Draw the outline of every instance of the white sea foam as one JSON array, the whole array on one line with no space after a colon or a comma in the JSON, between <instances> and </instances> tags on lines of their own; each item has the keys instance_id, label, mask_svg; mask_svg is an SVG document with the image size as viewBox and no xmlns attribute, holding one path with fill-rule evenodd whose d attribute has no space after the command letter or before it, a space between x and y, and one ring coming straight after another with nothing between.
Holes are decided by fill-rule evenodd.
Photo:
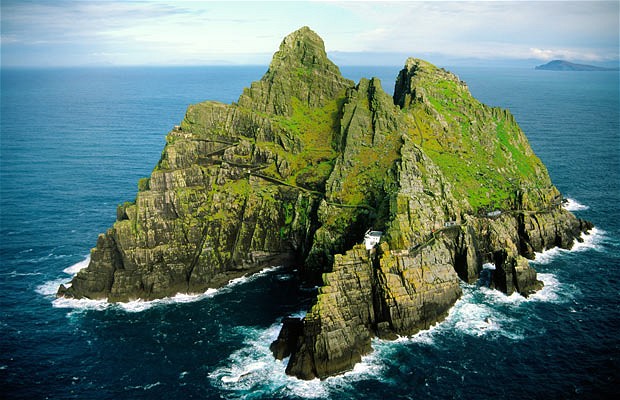
<instances>
[{"instance_id":1,"label":"white sea foam","mask_svg":"<svg viewBox=\"0 0 620 400\"><path fill-rule=\"evenodd\" d=\"M62 297L54 299L52 303L55 308L69 308L81 310L104 310L110 308L118 309L127 312L141 312L157 306L182 303L189 303L198 301L215 296L219 290L209 288L204 293L198 294L184 294L180 293L174 296L165 298L147 301L139 299L127 302L119 303L111 303L104 299L99 300L66 298ZM56 280L56 290L59 284Z\"/></svg>"},{"instance_id":2,"label":"white sea foam","mask_svg":"<svg viewBox=\"0 0 620 400\"><path fill-rule=\"evenodd\" d=\"M64 269L63 272L70 275L74 276L81 270L85 268L89 265L90 261L90 256L87 256L85 259L71 266Z\"/></svg>"},{"instance_id":3,"label":"white sea foam","mask_svg":"<svg viewBox=\"0 0 620 400\"><path fill-rule=\"evenodd\" d=\"M225 365L213 371L210 377L216 385L227 391L236 392L240 395L250 392L277 393L284 396L290 395L307 398L329 398L335 393L352 386L352 382L371 379L385 380L386 363L404 346L418 345L433 346L439 337L456 332L484 339L502 337L517 341L523 340L526 335L517 318L513 316L512 311L530 302L563 302L576 288L565 289L565 284L560 283L555 275L550 273L540 273L536 276L544 283L544 288L527 298L515 293L509 296L497 290L484 287L478 288L472 285L463 284L463 295L452 308L444 321L428 329L409 337L400 337L393 341L373 339L372 344L374 351L362 359L353 370L342 375L321 380L303 381L287 376L284 371L288 360L278 361L274 359L269 349L269 344L277 337L281 324L277 323L266 329L247 328L245 346L231 355ZM582 235L583 242L576 244L571 251L579 251L596 247L605 233L595 228L588 234ZM569 251L555 248L537 255L537 263L546 263L559 254ZM303 317L306 312L300 312L294 316Z\"/></svg>"},{"instance_id":4,"label":"white sea foam","mask_svg":"<svg viewBox=\"0 0 620 400\"><path fill-rule=\"evenodd\" d=\"M342 375L328 378L324 380L317 379L306 381L286 375L285 371L288 359L281 361L275 359L269 348L270 344L276 339L282 324L278 322L265 329L259 329L251 327L244 327L240 328L245 336L244 347L232 353L223 365L212 372L209 376L215 386L227 391L236 392L240 395L250 392L255 395L261 393L273 395L277 393L280 397L329 398L332 390L341 390L352 387L350 383L364 379L380 379L384 365L382 353L389 351L388 347L377 340L373 340L373 347L378 346L380 350L363 357L361 362L355 365L354 369ZM305 315L303 311L294 315Z\"/></svg>"},{"instance_id":5,"label":"white sea foam","mask_svg":"<svg viewBox=\"0 0 620 400\"><path fill-rule=\"evenodd\" d=\"M109 303L107 299L97 300L84 299L58 298L54 299L52 303L55 308L70 308L82 310L104 310L111 307L128 312L141 312L156 306L183 303L190 303L213 297L219 293L228 292L233 287L247 283L281 268L280 266L266 268L255 274L230 280L227 285L219 289L208 288L205 292L197 294L189 294L179 293L174 296L147 301L141 299L120 303ZM65 283L68 279L62 278L47 282L37 288L37 293L47 296L55 296L59 286L63 283L66 287L70 287L70 283ZM65 269L63 272L74 275L82 269L88 266L91 257L89 257Z\"/></svg>"},{"instance_id":6,"label":"white sea foam","mask_svg":"<svg viewBox=\"0 0 620 400\"><path fill-rule=\"evenodd\" d=\"M426 345L433 345L435 336L440 332L441 328L445 322L445 321L431 325L428 329L420 331L413 335L409 336L398 336L395 340L391 340L375 339L373 342L373 348L377 345L381 346L390 345L397 343L406 344L410 344L414 343Z\"/></svg>"},{"instance_id":7,"label":"white sea foam","mask_svg":"<svg viewBox=\"0 0 620 400\"><path fill-rule=\"evenodd\" d=\"M242 397L248 393L276 393L282 397L290 396L308 398L330 398L353 387L354 382L362 380L386 380L385 372L390 361L405 346L433 346L440 336L458 333L483 339L491 339L501 337L517 341L524 339L525 334L517 319L510 312L525 303L537 301L559 301L558 292L561 286L554 274L538 274L538 278L545 283L545 288L530 297L525 298L516 293L508 296L497 290L463 284L463 295L452 308L444 321L414 335L409 337L400 337L393 341L377 339L372 340L373 352L363 357L361 362L355 365L353 370L341 375L321 380L304 381L285 375L285 369L289 359L279 361L274 359L269 348L270 343L275 340L281 328L280 321L264 329L249 327L240 327L241 331L245 337L244 346L230 355L223 365L213 371L209 376L214 385ZM303 317L305 312L301 311L293 316Z\"/></svg>"},{"instance_id":8,"label":"white sea foam","mask_svg":"<svg viewBox=\"0 0 620 400\"><path fill-rule=\"evenodd\" d=\"M588 210L589 206L581 204L576 200L571 198L567 198L563 204L563 208L568 211L572 211L570 212L577 211Z\"/></svg>"},{"instance_id":9,"label":"white sea foam","mask_svg":"<svg viewBox=\"0 0 620 400\"><path fill-rule=\"evenodd\" d=\"M279 389L287 385L288 378L284 372L287 360L284 362L277 360L273 357L269 348L270 343L276 339L282 324L278 322L265 329L259 329L251 327L241 327L237 328L245 335L244 346L231 354L225 364L209 374L214 384L226 390L235 391L250 391L259 392L271 388L272 390Z\"/></svg>"},{"instance_id":10,"label":"white sea foam","mask_svg":"<svg viewBox=\"0 0 620 400\"><path fill-rule=\"evenodd\" d=\"M403 341L401 342L419 343L417 344L434 345L434 336L437 329L442 323L437 323L439 324L432 325L429 329L421 331L411 336L407 337L399 337L395 342Z\"/></svg>"},{"instance_id":11,"label":"white sea foam","mask_svg":"<svg viewBox=\"0 0 620 400\"><path fill-rule=\"evenodd\" d=\"M53 307L58 308L68 308L80 310L92 310L101 311L106 309L110 307L113 303L108 303L107 300L75 299L61 297L53 300L52 303Z\"/></svg>"},{"instance_id":12,"label":"white sea foam","mask_svg":"<svg viewBox=\"0 0 620 400\"><path fill-rule=\"evenodd\" d=\"M481 295L482 293L484 297L484 301L491 303L498 303L512 305L518 305L527 300L517 292L514 292L509 296L502 292L496 289L492 289L487 287L481 287L479 288Z\"/></svg>"},{"instance_id":13,"label":"white sea foam","mask_svg":"<svg viewBox=\"0 0 620 400\"><path fill-rule=\"evenodd\" d=\"M542 289L533 294L528 297L528 301L555 302L561 301L559 294L561 287L561 283L557 280L556 276L550 273L537 273L537 279L543 282L544 286Z\"/></svg>"},{"instance_id":14,"label":"white sea foam","mask_svg":"<svg viewBox=\"0 0 620 400\"><path fill-rule=\"evenodd\" d=\"M510 317L504 312L500 310L495 306L499 299L503 302L514 304L518 304L522 299L511 296L506 296L497 291L489 289L475 289L468 286L464 290L462 298L458 300L450 312L444 323L441 324L438 332L449 331L458 331L466 335L479 337L492 336L502 336L514 340L519 340L523 339L523 335L514 330L515 323L515 319Z\"/></svg>"},{"instance_id":15,"label":"white sea foam","mask_svg":"<svg viewBox=\"0 0 620 400\"><path fill-rule=\"evenodd\" d=\"M49 297L55 296L60 285L63 284L68 288L71 284L67 282L70 278L64 277L53 280L48 281L38 286L35 290L38 293L44 296ZM80 270L88 266L90 260L90 256L87 256L85 259L64 269L63 272L71 276L71 278Z\"/></svg>"},{"instance_id":16,"label":"white sea foam","mask_svg":"<svg viewBox=\"0 0 620 400\"><path fill-rule=\"evenodd\" d=\"M547 249L542 252L535 252L535 259L529 262L536 264L549 264L559 255L571 252L579 252L592 249L595 250L600 250L601 246L601 242L605 239L605 231L594 227L587 233L582 232L580 237L581 241L576 240L570 250L554 247L550 249Z\"/></svg>"},{"instance_id":17,"label":"white sea foam","mask_svg":"<svg viewBox=\"0 0 620 400\"><path fill-rule=\"evenodd\" d=\"M560 253L567 251L558 247L554 247L550 249L546 249L541 252L536 252L534 260L530 260L530 263L545 265L551 263Z\"/></svg>"},{"instance_id":18,"label":"white sea foam","mask_svg":"<svg viewBox=\"0 0 620 400\"><path fill-rule=\"evenodd\" d=\"M270 343L277 338L281 325L280 321L265 329L246 327L241 328L245 338L243 347L230 355L223 365L213 371L209 376L214 385L225 391L234 392L239 396L249 393L275 393L283 397L290 396L308 398L329 398L349 389L354 382L362 380L386 380L385 372L389 361L405 346L432 346L438 337L456 332L466 335L484 338L501 336L514 340L522 340L524 336L518 328L515 319L494 307L499 302L517 305L527 300L518 295L507 296L495 290L477 288L472 285L464 285L464 294L451 310L446 320L410 337L400 337L393 341L377 339L372 340L373 352L363 357L361 362L355 365L352 371L322 380L303 381L286 375L285 370L288 360L280 361L274 359L269 348ZM305 312L301 311L294 316L304 317Z\"/></svg>"},{"instance_id":19,"label":"white sea foam","mask_svg":"<svg viewBox=\"0 0 620 400\"><path fill-rule=\"evenodd\" d=\"M113 304L117 307L127 312L141 312L156 306L171 304L185 303L189 303L198 301L215 296L219 290L210 288L203 293L199 294L184 294L180 293L173 296L149 301L137 300L121 303Z\"/></svg>"},{"instance_id":20,"label":"white sea foam","mask_svg":"<svg viewBox=\"0 0 620 400\"><path fill-rule=\"evenodd\" d=\"M35 291L39 294L48 297L55 296L60 285L65 284L67 278L62 278L54 280L48 281L36 287Z\"/></svg>"},{"instance_id":21,"label":"white sea foam","mask_svg":"<svg viewBox=\"0 0 620 400\"><path fill-rule=\"evenodd\" d=\"M481 304L465 303L459 308L460 317L455 318L454 328L467 334L477 336L481 336L489 333L493 331L499 331L501 327L491 316L493 315L493 311L490 307Z\"/></svg>"},{"instance_id":22,"label":"white sea foam","mask_svg":"<svg viewBox=\"0 0 620 400\"><path fill-rule=\"evenodd\" d=\"M281 269L284 266L274 266L270 267L267 267L256 273L246 275L230 280L226 287L231 287L243 284L254 281L258 278Z\"/></svg>"},{"instance_id":23,"label":"white sea foam","mask_svg":"<svg viewBox=\"0 0 620 400\"><path fill-rule=\"evenodd\" d=\"M69 288L71 284L67 282L74 276L82 269L88 266L88 264L90 261L90 256L87 256L85 259L64 269L63 272L71 276L70 278L64 277L48 281L36 287L35 291L40 294L47 297L55 297L56 294L60 285L63 284Z\"/></svg>"},{"instance_id":24,"label":"white sea foam","mask_svg":"<svg viewBox=\"0 0 620 400\"><path fill-rule=\"evenodd\" d=\"M537 279L543 282L544 287L540 290L526 298L516 292L513 293L509 296L499 290L483 287L479 288L480 293L484 295L484 302L490 305L501 304L512 306L519 306L524 303L535 301L540 302L559 302L563 301L563 296L561 295L564 291L564 285L560 283L555 275L551 273L537 273ZM571 288L572 292L577 289Z\"/></svg>"},{"instance_id":25,"label":"white sea foam","mask_svg":"<svg viewBox=\"0 0 620 400\"><path fill-rule=\"evenodd\" d=\"M605 236L606 232L594 226L587 234L582 232L581 236L582 242L576 241L570 251L583 251L591 249L597 250L601 250L601 243L605 240Z\"/></svg>"}]
</instances>

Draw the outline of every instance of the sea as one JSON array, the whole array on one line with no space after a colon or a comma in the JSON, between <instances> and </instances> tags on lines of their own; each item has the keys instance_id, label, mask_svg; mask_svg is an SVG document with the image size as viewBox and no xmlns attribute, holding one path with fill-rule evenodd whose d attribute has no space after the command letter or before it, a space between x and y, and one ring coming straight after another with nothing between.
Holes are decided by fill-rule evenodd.
<instances>
[{"instance_id":1,"label":"sea","mask_svg":"<svg viewBox=\"0 0 620 400\"><path fill-rule=\"evenodd\" d=\"M620 394L620 121L619 72L556 72L519 68L445 66L466 82L474 95L486 104L510 109L568 203L564 206L580 217L593 221L595 228L570 250L547 249L532 261L545 288L528 298L462 283L463 295L443 322L413 336L392 341L372 340L373 351L348 373L323 380L301 381L284 374L287 361L274 361L267 347L277 336L283 317L305 315L316 289L301 287L294 268L272 267L196 296L181 295L156 301L111 304L101 301L55 299L56 288L88 264L88 256L99 235L114 223L117 204L135 199L138 179L149 175L159 158L168 132L181 121L188 105L207 100L235 102L241 92L266 71L266 66L236 67L141 67L1 69L0 247L0 399L542 399L605 399ZM400 67L342 67L343 75L357 81L362 77L379 77L390 94Z\"/></svg>"}]
</instances>

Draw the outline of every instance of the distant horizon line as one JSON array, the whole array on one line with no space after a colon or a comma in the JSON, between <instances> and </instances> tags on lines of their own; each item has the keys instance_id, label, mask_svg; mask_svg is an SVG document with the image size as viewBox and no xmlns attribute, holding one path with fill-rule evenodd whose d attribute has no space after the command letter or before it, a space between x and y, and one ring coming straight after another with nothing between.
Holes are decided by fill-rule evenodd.
<instances>
[{"instance_id":1,"label":"distant horizon line","mask_svg":"<svg viewBox=\"0 0 620 400\"><path fill-rule=\"evenodd\" d=\"M0 64L0 69L59 69L118 68L202 68L206 67L237 68L247 68L254 67L269 68L269 63L250 63L246 64L232 63L228 64L220 63L207 63L203 64L86 64L64 65L6 65ZM486 65L482 62L478 63L453 61L449 62L430 62L438 67L449 66L470 67L485 68L510 68L529 69L554 60L535 63L528 63L525 61L521 61L513 63L505 62L491 62ZM405 64L404 62L399 64L383 63L365 63L353 64L347 63L341 64L337 64L338 68L345 67L369 67L402 68ZM594 66L607 67L610 65L618 65L618 63L608 63L586 64L583 62L578 62L581 64Z\"/></svg>"},{"instance_id":2,"label":"distant horizon line","mask_svg":"<svg viewBox=\"0 0 620 400\"><path fill-rule=\"evenodd\" d=\"M400 67L404 66L407 59L411 57L422 59L438 66L474 66L511 67L533 67L557 60L601 67L620 67L620 58L615 59L593 60L573 58L541 58L531 57L527 58L495 57L484 58L477 56L450 55L438 52L421 52L417 53L401 52L387 52L375 51L349 52L336 50L327 52L328 58L338 66L365 67L371 66ZM0 62L0 68L61 68L146 67L238 67L269 66L274 53L253 53L251 54L223 54L221 58L213 58L209 60L190 59L184 60L161 61L152 63L145 62L129 63L116 63L112 61L98 60L82 60L83 62L61 64L53 61L47 63L23 62L12 63L6 59Z\"/></svg>"}]
</instances>

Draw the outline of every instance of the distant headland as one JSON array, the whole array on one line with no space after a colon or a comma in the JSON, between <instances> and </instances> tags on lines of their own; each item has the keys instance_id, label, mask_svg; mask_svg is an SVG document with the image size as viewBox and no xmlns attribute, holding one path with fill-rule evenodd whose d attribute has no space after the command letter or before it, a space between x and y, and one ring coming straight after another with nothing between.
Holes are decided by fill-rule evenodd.
<instances>
[{"instance_id":1,"label":"distant headland","mask_svg":"<svg viewBox=\"0 0 620 400\"><path fill-rule=\"evenodd\" d=\"M618 68L608 68L590 65L573 63L563 60L554 60L542 65L540 65L535 67L536 70L561 71L618 71Z\"/></svg>"}]
</instances>

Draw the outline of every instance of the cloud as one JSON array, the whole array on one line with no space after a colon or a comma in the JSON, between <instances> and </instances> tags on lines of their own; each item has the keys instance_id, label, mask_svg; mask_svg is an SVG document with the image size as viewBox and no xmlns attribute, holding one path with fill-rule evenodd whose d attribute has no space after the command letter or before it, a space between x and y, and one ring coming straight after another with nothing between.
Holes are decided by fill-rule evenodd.
<instances>
[{"instance_id":1,"label":"cloud","mask_svg":"<svg viewBox=\"0 0 620 400\"><path fill-rule=\"evenodd\" d=\"M208 52L210 45L214 43L222 24L237 24L242 22L231 15L224 15L220 22L211 17L208 12L212 6L208 3L180 3L170 4L162 2L106 2L98 1L86 2L68 1L46 2L13 2L6 4L3 0L2 11L3 48L8 43L11 49L3 49L3 62L12 60L25 52L31 54L39 52L43 59L50 52L59 51L66 46L88 49L76 62L90 63L89 56L122 64L165 63ZM222 53L227 47L213 48L213 53ZM224 46L232 47L232 43L222 40ZM212 40L203 40L210 36Z\"/></svg>"},{"instance_id":2,"label":"cloud","mask_svg":"<svg viewBox=\"0 0 620 400\"><path fill-rule=\"evenodd\" d=\"M97 60L119 64L160 64L207 63L223 59L239 63L263 58L276 50L283 36L303 25L309 25L323 36L328 51L345 52L393 52L415 54L440 53L456 57L499 58L538 58L542 60L560 54L583 60L618 60L618 2L485 2L314 2L240 3L233 2L95 1L18 1L2 0L2 65L47 62L56 59L68 64L92 63Z\"/></svg>"},{"instance_id":3,"label":"cloud","mask_svg":"<svg viewBox=\"0 0 620 400\"><path fill-rule=\"evenodd\" d=\"M560 49L548 49L530 48L530 54L531 58L547 61L558 59L569 60L574 60L594 62L599 62L603 61L614 60L614 54L605 54L593 52L588 50Z\"/></svg>"},{"instance_id":4,"label":"cloud","mask_svg":"<svg viewBox=\"0 0 620 400\"><path fill-rule=\"evenodd\" d=\"M440 52L453 55L479 57L500 57L517 58L537 56L530 48L562 48L568 54L590 58L610 59L618 58L618 2L490 2L481 1L477 2L441 2L373 3L344 3L342 7L346 7L360 19L368 29L357 36L364 45L363 50L376 51Z\"/></svg>"}]
</instances>

